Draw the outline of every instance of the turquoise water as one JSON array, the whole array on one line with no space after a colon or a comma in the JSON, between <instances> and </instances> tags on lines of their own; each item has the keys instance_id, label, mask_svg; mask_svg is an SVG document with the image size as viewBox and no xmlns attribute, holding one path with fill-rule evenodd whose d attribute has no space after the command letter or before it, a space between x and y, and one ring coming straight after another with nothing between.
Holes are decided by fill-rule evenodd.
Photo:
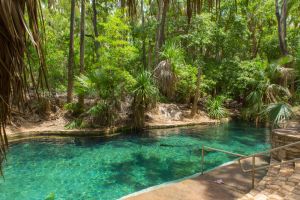
<instances>
[{"instance_id":1,"label":"turquoise water","mask_svg":"<svg viewBox=\"0 0 300 200\"><path fill-rule=\"evenodd\" d=\"M105 140L92 138L74 138L56 141L30 141L16 144L11 147L7 157L7 161L4 167L5 180L0 179L0 200L42 200L51 193L55 194L56 199L85 200L94 199L107 200L116 199L136 191L155 185L185 177L200 172L201 146L202 144L243 154L249 154L269 148L269 130L265 128L256 128L250 125L236 122L223 125L204 128L200 127L154 130L138 135L124 135ZM210 169L233 159L221 153L207 152L206 161L206 170Z\"/></svg>"}]
</instances>

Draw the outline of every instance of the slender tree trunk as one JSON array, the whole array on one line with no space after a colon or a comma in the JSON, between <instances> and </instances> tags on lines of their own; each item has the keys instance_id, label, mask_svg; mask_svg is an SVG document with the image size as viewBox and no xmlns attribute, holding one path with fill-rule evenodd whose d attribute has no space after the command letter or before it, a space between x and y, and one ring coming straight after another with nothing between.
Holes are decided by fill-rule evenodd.
<instances>
[{"instance_id":1,"label":"slender tree trunk","mask_svg":"<svg viewBox=\"0 0 300 200\"><path fill-rule=\"evenodd\" d=\"M163 0L158 0L158 11L157 16L156 18L158 23L156 32L155 45L155 63L153 64L157 65L159 61L159 45L160 29L161 19L161 15L163 4Z\"/></svg>"},{"instance_id":2,"label":"slender tree trunk","mask_svg":"<svg viewBox=\"0 0 300 200\"><path fill-rule=\"evenodd\" d=\"M250 32L251 46L251 51L250 49L251 57L251 58L255 58L256 57L257 49L257 38L256 29L256 25L253 19L253 17L250 17L248 24L248 28Z\"/></svg>"},{"instance_id":3,"label":"slender tree trunk","mask_svg":"<svg viewBox=\"0 0 300 200\"><path fill-rule=\"evenodd\" d=\"M155 50L155 64L158 64L159 60L159 53L164 42L165 36L165 27L166 17L169 5L169 0L159 0L159 6L158 19L159 23L157 29L156 41Z\"/></svg>"},{"instance_id":4,"label":"slender tree trunk","mask_svg":"<svg viewBox=\"0 0 300 200\"><path fill-rule=\"evenodd\" d=\"M199 97L200 93L200 89L201 77L201 69L202 68L198 67L197 79L196 84L196 88L195 95L191 111L191 117L194 117L197 112L198 102Z\"/></svg>"},{"instance_id":5,"label":"slender tree trunk","mask_svg":"<svg viewBox=\"0 0 300 200\"><path fill-rule=\"evenodd\" d=\"M144 8L144 0L141 0L141 7L142 23L142 35L143 33L142 38L142 61L144 69L146 69L147 64L146 63L146 45L145 28L144 30L145 24Z\"/></svg>"},{"instance_id":6,"label":"slender tree trunk","mask_svg":"<svg viewBox=\"0 0 300 200\"><path fill-rule=\"evenodd\" d=\"M191 21L192 15L192 5L191 0L187 0L187 5L186 3L187 9L186 8L187 12L186 10L187 14L186 12L187 15L187 22L189 27Z\"/></svg>"},{"instance_id":7,"label":"slender tree trunk","mask_svg":"<svg viewBox=\"0 0 300 200\"><path fill-rule=\"evenodd\" d=\"M70 103L73 101L73 92L74 76L74 72L73 67L74 69L74 34L75 16L75 0L72 0L71 3L71 7L70 26L70 37L69 49L68 68L68 79L67 98L67 102Z\"/></svg>"},{"instance_id":8,"label":"slender tree trunk","mask_svg":"<svg viewBox=\"0 0 300 200\"><path fill-rule=\"evenodd\" d=\"M289 0L283 0L282 3L281 7L281 11L278 10L280 10L278 0L275 0L276 16L278 24L278 32L279 42L280 48L282 55L286 55L288 54L286 36L286 28L287 10L287 1Z\"/></svg>"},{"instance_id":9,"label":"slender tree trunk","mask_svg":"<svg viewBox=\"0 0 300 200\"><path fill-rule=\"evenodd\" d=\"M151 69L152 65L153 60L152 62L152 56L153 46L151 45L151 41L149 38L149 42L148 46L149 44L148 49L148 69Z\"/></svg>"},{"instance_id":10,"label":"slender tree trunk","mask_svg":"<svg viewBox=\"0 0 300 200\"><path fill-rule=\"evenodd\" d=\"M159 47L161 48L165 40L165 25L167 13L169 5L169 0L164 0L162 16L161 21L160 32L159 45L160 43Z\"/></svg>"},{"instance_id":11,"label":"slender tree trunk","mask_svg":"<svg viewBox=\"0 0 300 200\"><path fill-rule=\"evenodd\" d=\"M85 35L85 0L81 0L81 10L80 33L80 75L84 73L85 65L84 61L85 43L84 39ZM81 108L83 108L84 104L84 97L83 95L79 95L78 98L78 103Z\"/></svg>"},{"instance_id":12,"label":"slender tree trunk","mask_svg":"<svg viewBox=\"0 0 300 200\"><path fill-rule=\"evenodd\" d=\"M96 4L96 0L92 0L93 14L93 21L94 37L95 37L94 40L95 52L96 56L96 60L100 59L99 58L99 52L98 52L100 44L99 45L99 41L97 41L97 39L99 35L97 25L97 13Z\"/></svg>"}]
</instances>

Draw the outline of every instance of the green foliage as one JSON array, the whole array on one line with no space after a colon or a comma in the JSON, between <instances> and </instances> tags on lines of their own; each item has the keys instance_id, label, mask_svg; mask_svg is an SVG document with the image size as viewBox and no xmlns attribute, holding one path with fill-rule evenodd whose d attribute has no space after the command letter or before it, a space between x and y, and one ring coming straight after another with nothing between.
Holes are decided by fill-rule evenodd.
<instances>
[{"instance_id":1,"label":"green foliage","mask_svg":"<svg viewBox=\"0 0 300 200\"><path fill-rule=\"evenodd\" d=\"M191 29L188 34L183 36L185 38L189 41L189 46L198 47L207 47L207 46L212 44L213 43L214 35L216 27L216 23L212 20L211 19L211 14L205 13L204 14L195 16L194 22L191 25Z\"/></svg>"},{"instance_id":2,"label":"green foliage","mask_svg":"<svg viewBox=\"0 0 300 200\"><path fill-rule=\"evenodd\" d=\"M225 99L223 96L217 96L217 97L210 99L207 100L206 104L206 108L208 112L209 117L213 118L214 119L220 119L225 117L229 114L228 113L226 109L223 104L223 103Z\"/></svg>"},{"instance_id":3,"label":"green foliage","mask_svg":"<svg viewBox=\"0 0 300 200\"><path fill-rule=\"evenodd\" d=\"M147 71L143 71L136 77L136 81L132 88L132 94L136 103L137 104L141 104L147 107L147 106L152 104L156 102L158 96L158 92L157 88L154 83L151 73Z\"/></svg>"},{"instance_id":4,"label":"green foliage","mask_svg":"<svg viewBox=\"0 0 300 200\"><path fill-rule=\"evenodd\" d=\"M91 108L86 112L92 116L94 126L95 125L103 125L101 126L110 125L114 125L114 121L117 120L118 115L117 114L115 106L113 103L115 102L99 101L96 105L91 107Z\"/></svg>"},{"instance_id":5,"label":"green foliage","mask_svg":"<svg viewBox=\"0 0 300 200\"><path fill-rule=\"evenodd\" d=\"M65 126L66 129L72 129L81 128L83 123L83 120L81 119L76 119L72 121Z\"/></svg>"},{"instance_id":6,"label":"green foliage","mask_svg":"<svg viewBox=\"0 0 300 200\"><path fill-rule=\"evenodd\" d=\"M82 114L82 108L77 104L79 103L68 103L64 105L64 109L68 111L70 111L73 116L78 116L81 112Z\"/></svg>"},{"instance_id":7,"label":"green foliage","mask_svg":"<svg viewBox=\"0 0 300 200\"><path fill-rule=\"evenodd\" d=\"M136 48L130 43L131 35L130 28L126 19L122 14L121 10L117 10L113 15L108 16L107 22L101 24L103 30L98 38L101 45L99 52L101 56L99 66L108 66L121 67L129 69L132 61L138 59L138 53Z\"/></svg>"},{"instance_id":8,"label":"green foliage","mask_svg":"<svg viewBox=\"0 0 300 200\"><path fill-rule=\"evenodd\" d=\"M261 81L253 91L247 96L246 100L247 104L247 108L245 109L244 110L244 117L248 119L255 119L257 122L264 118L264 109L270 105L277 104L277 102L287 102L291 95L288 89L284 87L277 84L272 84L268 81Z\"/></svg>"},{"instance_id":9,"label":"green foliage","mask_svg":"<svg viewBox=\"0 0 300 200\"><path fill-rule=\"evenodd\" d=\"M293 105L300 102L300 33L299 2L295 0L289 1L288 6L287 29L287 40L289 56L282 56L279 47L277 20L275 14L274 0L268 0L262 1L254 0L252 1L221 1L220 10L214 7L213 12L207 3L203 4L200 14L193 11L189 24L186 15L186 2L171 7L167 10L162 49L157 49L158 27L161 23L156 16L159 10L158 5L144 1L144 11L145 19L143 24L141 18L141 9L137 9L135 15L128 17L114 1L96 3L98 37L95 36L92 20L86 20L85 55L85 72L79 76L79 20L80 11L78 3L75 9L75 63L74 70L76 95L82 95L95 99L95 104L84 112L91 117L95 123L103 125L112 125L118 122L118 114L122 102L132 100L132 111L138 116L143 116L147 106L160 96L160 101L171 102L190 103L195 94L197 77L197 68L201 65L200 97L216 96L223 94L244 105L245 118L258 121L264 118L262 111L271 104L283 102ZM45 42L46 60L48 68L48 77L51 89L60 92L65 91L67 78L66 69L69 49L70 1L63 0L54 2L53 10L48 10L47 6L43 6L45 17ZM218 98L209 100L208 105L212 117L217 118L224 115L222 101ZM31 47L33 62L27 64L35 66L31 76L37 76L38 58ZM76 103L64 106L75 116L81 112ZM92 1L87 1L87 19L93 19ZM98 58L95 51L95 39L99 42ZM142 60L145 56L147 66L142 66ZM159 61L156 57L156 51L160 52ZM136 121L139 127L143 122L143 118L141 122ZM155 84L160 89L158 94ZM25 78L31 77L29 72Z\"/></svg>"},{"instance_id":10,"label":"green foliage","mask_svg":"<svg viewBox=\"0 0 300 200\"><path fill-rule=\"evenodd\" d=\"M158 97L158 90L154 83L150 72L146 71L143 71L137 76L135 85L133 86L132 91L133 100L132 105L133 110L134 126L137 128L141 128L144 126L145 116L145 112L149 107L153 107L155 104Z\"/></svg>"},{"instance_id":11,"label":"green foliage","mask_svg":"<svg viewBox=\"0 0 300 200\"><path fill-rule=\"evenodd\" d=\"M114 124L117 119L117 113L120 107L121 102L124 97L130 92L136 81L130 73L122 68L109 66L105 66L98 69L94 69L92 73L87 76L82 76L77 78L77 87L76 91L80 94L83 94L95 96L96 95L99 99L98 104L91 109L88 113L99 116L103 113L102 120L98 120L102 125L106 123L110 125Z\"/></svg>"},{"instance_id":12,"label":"green foliage","mask_svg":"<svg viewBox=\"0 0 300 200\"><path fill-rule=\"evenodd\" d=\"M197 68L190 65L184 65L177 69L178 82L176 88L176 99L179 103L180 102L188 103L193 95L194 95L196 88L197 72Z\"/></svg>"},{"instance_id":13,"label":"green foliage","mask_svg":"<svg viewBox=\"0 0 300 200\"><path fill-rule=\"evenodd\" d=\"M259 82L265 79L264 73L267 66L267 62L263 60L258 59L254 60L248 60L244 61L234 60L226 60L221 64L220 69L223 73L218 83L222 89L225 94L226 92L234 97L244 96L250 88L254 88Z\"/></svg>"},{"instance_id":14,"label":"green foliage","mask_svg":"<svg viewBox=\"0 0 300 200\"><path fill-rule=\"evenodd\" d=\"M277 103L273 103L268 105L265 109L262 114L269 120L272 122L273 126L273 127L277 127L287 122L287 120L289 120L293 114L292 110L289 104L288 104L284 102L281 102Z\"/></svg>"},{"instance_id":15,"label":"green foliage","mask_svg":"<svg viewBox=\"0 0 300 200\"><path fill-rule=\"evenodd\" d=\"M163 51L161 53L162 58L165 59L169 60L174 68L174 70L184 64L184 52L182 48L177 44L173 42L168 42L168 43L164 45Z\"/></svg>"},{"instance_id":16,"label":"green foliage","mask_svg":"<svg viewBox=\"0 0 300 200\"><path fill-rule=\"evenodd\" d=\"M45 48L47 68L48 68L48 79L49 83L53 89L60 91L65 91L66 85L66 80L65 78L66 74L66 70L68 55L68 47L69 43L68 39L69 33L69 18L68 13L60 12L45 12L45 28L46 32L45 33L47 38ZM78 40L76 40L76 45L78 45Z\"/></svg>"}]
</instances>

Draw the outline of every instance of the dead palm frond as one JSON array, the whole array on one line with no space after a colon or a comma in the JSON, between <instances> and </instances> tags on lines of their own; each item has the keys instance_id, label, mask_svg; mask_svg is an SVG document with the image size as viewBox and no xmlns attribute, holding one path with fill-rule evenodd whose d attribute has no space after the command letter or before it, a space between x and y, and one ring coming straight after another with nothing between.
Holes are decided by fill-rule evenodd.
<instances>
[{"instance_id":1,"label":"dead palm frond","mask_svg":"<svg viewBox=\"0 0 300 200\"><path fill-rule=\"evenodd\" d=\"M36 91L40 88L47 86L45 66L45 61L39 29L39 19L41 19L41 6L39 0L0 0L0 42L1 46L0 51L0 165L5 158L5 154L8 145L8 141L6 136L5 129L13 102L17 103L20 107L23 103L26 95L27 77L28 73L32 72L29 65L27 67L24 61L24 56L26 53L26 44L28 39L34 47L39 58L40 66L37 84L34 84ZM32 84L37 82L32 80ZM31 77L33 79L33 74Z\"/></svg>"},{"instance_id":2,"label":"dead palm frond","mask_svg":"<svg viewBox=\"0 0 300 200\"><path fill-rule=\"evenodd\" d=\"M270 103L275 103L279 101L277 100L281 100L280 97L291 97L291 94L288 88L281 86L277 84L271 84L267 86L266 89L265 93L267 101Z\"/></svg>"},{"instance_id":3,"label":"dead palm frond","mask_svg":"<svg viewBox=\"0 0 300 200\"><path fill-rule=\"evenodd\" d=\"M161 61L154 70L154 76L158 85L158 86L161 91L166 97L171 98L174 96L177 79L176 75L173 68L171 64L168 60L163 60L165 61Z\"/></svg>"}]
</instances>

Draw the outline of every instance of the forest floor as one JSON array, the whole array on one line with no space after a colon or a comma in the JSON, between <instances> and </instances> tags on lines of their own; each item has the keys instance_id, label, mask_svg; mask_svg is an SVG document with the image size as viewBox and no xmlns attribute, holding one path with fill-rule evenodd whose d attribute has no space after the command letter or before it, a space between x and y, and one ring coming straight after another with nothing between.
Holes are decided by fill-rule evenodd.
<instances>
[{"instance_id":1,"label":"forest floor","mask_svg":"<svg viewBox=\"0 0 300 200\"><path fill-rule=\"evenodd\" d=\"M65 131L76 130L80 131L91 130L106 130L112 127L90 128L77 128L67 129L66 126L72 121L66 116L67 111L63 109L57 109L56 113L51 112L49 116L45 117L42 117L37 114L27 113L28 114L17 113L13 113L11 123L7 127L7 135L12 135L20 133L31 132L38 132L49 131L53 132L58 131ZM159 103L156 108L153 109L146 114L146 119L145 128L165 128L181 126L215 124L220 122L220 120L216 120L209 118L205 112L200 110L192 119L190 116L190 109L185 105L171 104ZM119 128L123 127L130 126L125 123L121 123L120 127L114 127L112 128Z\"/></svg>"}]
</instances>

